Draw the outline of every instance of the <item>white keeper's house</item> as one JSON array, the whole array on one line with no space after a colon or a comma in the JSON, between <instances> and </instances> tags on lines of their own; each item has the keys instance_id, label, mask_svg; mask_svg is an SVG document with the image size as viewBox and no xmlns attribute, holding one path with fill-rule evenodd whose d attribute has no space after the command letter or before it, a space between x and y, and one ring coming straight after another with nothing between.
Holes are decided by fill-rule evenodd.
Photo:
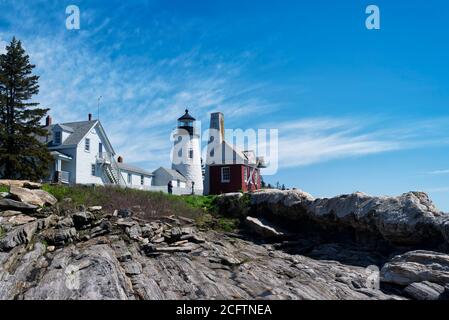
<instances>
[{"instance_id":1,"label":"white keeper's house","mask_svg":"<svg viewBox=\"0 0 449 320\"><path fill-rule=\"evenodd\" d=\"M51 116L47 116L44 129L48 132L47 137L40 137L41 142L46 144L54 160L50 168L50 175L47 180L53 182L65 184L100 185L114 185L144 190L168 192L168 183L171 182L173 194L203 194L203 186L200 155L198 135L193 132L194 118L190 116L186 109L186 114L178 120L178 126L175 136L175 143L182 138L188 142L185 147L183 158L186 158L182 164L172 164L172 168L161 167L153 172L125 163L122 157L117 155L100 121L93 119L90 113L87 121L61 123L53 124Z\"/></svg>"},{"instance_id":2,"label":"white keeper's house","mask_svg":"<svg viewBox=\"0 0 449 320\"><path fill-rule=\"evenodd\" d=\"M76 184L117 185L135 188L140 188L151 187L152 183L153 174L143 169L123 163L122 157L116 158L116 153L100 121L92 119L92 115L90 113L87 121L52 124L52 120L49 115L46 119L46 124L45 128L48 132L47 137L40 138L47 145L54 160L54 162L51 167L49 180L65 184Z\"/></svg>"}]
</instances>

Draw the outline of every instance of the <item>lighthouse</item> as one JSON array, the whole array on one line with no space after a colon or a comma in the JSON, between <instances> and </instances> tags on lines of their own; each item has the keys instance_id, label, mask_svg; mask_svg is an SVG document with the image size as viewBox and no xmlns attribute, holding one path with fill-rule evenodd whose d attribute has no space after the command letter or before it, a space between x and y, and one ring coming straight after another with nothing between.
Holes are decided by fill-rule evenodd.
<instances>
[{"instance_id":1,"label":"lighthouse","mask_svg":"<svg viewBox=\"0 0 449 320\"><path fill-rule=\"evenodd\" d=\"M172 169L177 171L187 179L186 187L194 190L195 194L203 194L203 183L201 163L200 144L200 137L195 126L196 121L197 120L190 115L188 109L186 109L185 114L178 119L177 127L173 135L174 144L172 154Z\"/></svg>"}]
</instances>

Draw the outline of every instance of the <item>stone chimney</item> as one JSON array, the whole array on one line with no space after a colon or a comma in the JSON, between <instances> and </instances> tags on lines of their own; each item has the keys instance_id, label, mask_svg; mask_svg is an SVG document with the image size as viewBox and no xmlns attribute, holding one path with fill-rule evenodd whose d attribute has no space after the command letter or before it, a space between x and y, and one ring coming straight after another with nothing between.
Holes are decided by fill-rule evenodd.
<instances>
[{"instance_id":1,"label":"stone chimney","mask_svg":"<svg viewBox=\"0 0 449 320\"><path fill-rule=\"evenodd\" d=\"M51 125L52 123L52 119L50 115L49 114L46 118L46 122L45 126L47 127Z\"/></svg>"},{"instance_id":2,"label":"stone chimney","mask_svg":"<svg viewBox=\"0 0 449 320\"><path fill-rule=\"evenodd\" d=\"M92 115L90 112L88 115L88 121L92 121Z\"/></svg>"},{"instance_id":3,"label":"stone chimney","mask_svg":"<svg viewBox=\"0 0 449 320\"><path fill-rule=\"evenodd\" d=\"M119 163L123 163L123 158L124 157L120 156L117 158L117 162Z\"/></svg>"}]
</instances>

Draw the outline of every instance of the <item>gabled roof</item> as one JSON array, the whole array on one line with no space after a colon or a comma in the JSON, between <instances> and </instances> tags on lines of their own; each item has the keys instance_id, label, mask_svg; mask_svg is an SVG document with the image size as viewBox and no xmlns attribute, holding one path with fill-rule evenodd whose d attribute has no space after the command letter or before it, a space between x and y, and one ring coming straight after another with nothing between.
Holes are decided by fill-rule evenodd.
<instances>
[{"instance_id":1,"label":"gabled roof","mask_svg":"<svg viewBox=\"0 0 449 320\"><path fill-rule=\"evenodd\" d=\"M140 174L142 175L153 176L153 173L150 172L140 168L130 165L121 163L117 163L119 168L122 170L129 172Z\"/></svg>"},{"instance_id":2,"label":"gabled roof","mask_svg":"<svg viewBox=\"0 0 449 320\"><path fill-rule=\"evenodd\" d=\"M63 123L62 125L70 128L74 131L73 132L63 143L63 145L77 145L88 133L96 125L97 121L84 121L82 122Z\"/></svg>"},{"instance_id":3,"label":"gabled roof","mask_svg":"<svg viewBox=\"0 0 449 320\"><path fill-rule=\"evenodd\" d=\"M64 140L62 144L58 145L54 145L52 140L46 141L45 137L40 137L39 140L44 143L47 143L48 147L57 149L62 147L73 146L78 145L91 130L97 125L99 129L103 135L106 143L114 155L115 152L102 126L100 121L96 120L90 121L71 122L56 124L50 126L44 127L48 132L50 140L52 138L51 131L55 128L59 127L66 131L72 133Z\"/></svg>"},{"instance_id":4,"label":"gabled roof","mask_svg":"<svg viewBox=\"0 0 449 320\"><path fill-rule=\"evenodd\" d=\"M74 132L73 128L70 127L62 124L57 124L55 125L54 125L52 129L54 129L58 127L62 129L64 131L66 131L72 133Z\"/></svg>"},{"instance_id":5,"label":"gabled roof","mask_svg":"<svg viewBox=\"0 0 449 320\"><path fill-rule=\"evenodd\" d=\"M156 172L161 170L166 172L166 173L170 175L173 180L179 180L183 182L187 182L187 180L182 174L175 170L162 167L160 167L160 168L154 171L153 174L157 173Z\"/></svg>"}]
</instances>

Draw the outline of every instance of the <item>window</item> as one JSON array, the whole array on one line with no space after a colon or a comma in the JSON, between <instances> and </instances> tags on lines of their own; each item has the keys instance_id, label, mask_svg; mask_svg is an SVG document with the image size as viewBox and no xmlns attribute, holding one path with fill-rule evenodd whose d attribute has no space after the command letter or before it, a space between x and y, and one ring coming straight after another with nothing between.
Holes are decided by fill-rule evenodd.
<instances>
[{"instance_id":1,"label":"window","mask_svg":"<svg viewBox=\"0 0 449 320\"><path fill-rule=\"evenodd\" d=\"M245 183L248 179L248 168L246 167L244 167L243 175Z\"/></svg>"},{"instance_id":2,"label":"window","mask_svg":"<svg viewBox=\"0 0 449 320\"><path fill-rule=\"evenodd\" d=\"M178 178L177 182L177 186L179 189L180 185L180 180Z\"/></svg>"},{"instance_id":3,"label":"window","mask_svg":"<svg viewBox=\"0 0 449 320\"><path fill-rule=\"evenodd\" d=\"M62 132L60 131L56 132L55 133L55 141L54 141L56 145L60 145L62 141Z\"/></svg>"},{"instance_id":4,"label":"window","mask_svg":"<svg viewBox=\"0 0 449 320\"><path fill-rule=\"evenodd\" d=\"M230 181L230 167L222 167L221 170L221 182L224 183L229 183Z\"/></svg>"},{"instance_id":5,"label":"window","mask_svg":"<svg viewBox=\"0 0 449 320\"><path fill-rule=\"evenodd\" d=\"M192 159L193 159L194 153L193 149L189 149L189 158Z\"/></svg>"},{"instance_id":6,"label":"window","mask_svg":"<svg viewBox=\"0 0 449 320\"><path fill-rule=\"evenodd\" d=\"M96 175L96 168L95 164L91 164L91 175L94 176Z\"/></svg>"},{"instance_id":7,"label":"window","mask_svg":"<svg viewBox=\"0 0 449 320\"><path fill-rule=\"evenodd\" d=\"M91 139L87 138L85 140L85 150L86 152L90 152L90 140Z\"/></svg>"},{"instance_id":8,"label":"window","mask_svg":"<svg viewBox=\"0 0 449 320\"><path fill-rule=\"evenodd\" d=\"M132 175L133 174L129 173L128 172L127 179L128 184L131 184L132 182Z\"/></svg>"},{"instance_id":9,"label":"window","mask_svg":"<svg viewBox=\"0 0 449 320\"><path fill-rule=\"evenodd\" d=\"M141 185L144 185L144 175L141 175Z\"/></svg>"}]
</instances>

